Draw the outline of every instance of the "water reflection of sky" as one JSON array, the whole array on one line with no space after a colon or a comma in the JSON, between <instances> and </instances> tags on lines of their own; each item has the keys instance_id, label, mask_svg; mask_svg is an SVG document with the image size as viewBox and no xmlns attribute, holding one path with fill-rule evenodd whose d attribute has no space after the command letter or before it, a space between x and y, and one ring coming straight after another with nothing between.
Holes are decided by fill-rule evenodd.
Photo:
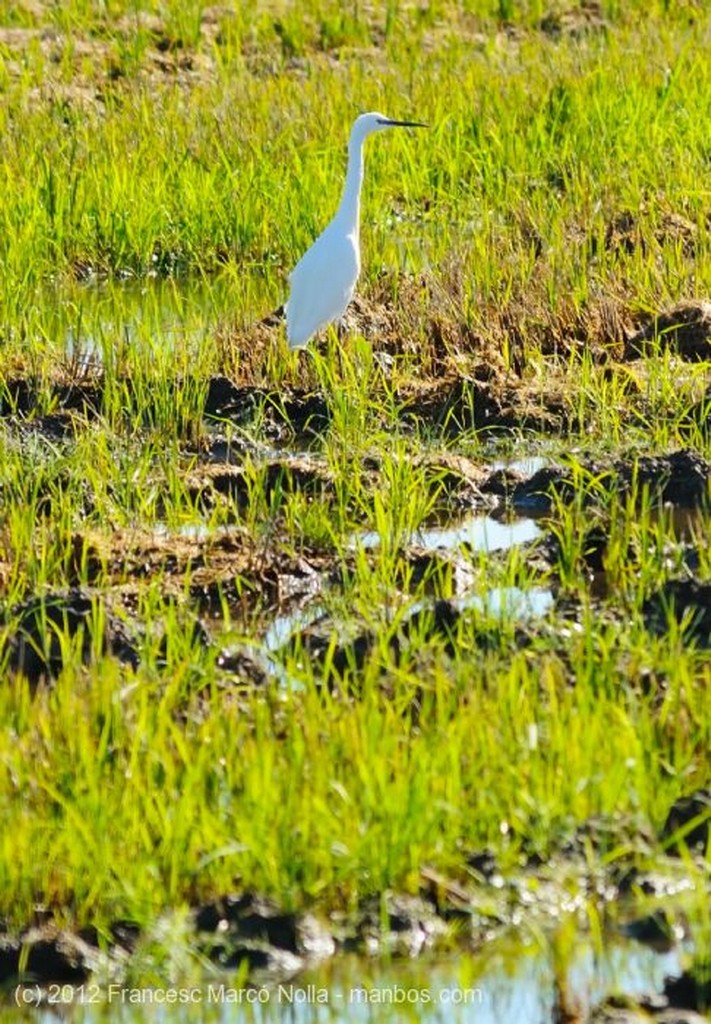
<instances>
[{"instance_id":1,"label":"water reflection of sky","mask_svg":"<svg viewBox=\"0 0 711 1024\"><path fill-rule=\"evenodd\" d=\"M523 518L504 523L485 515L476 514L444 527L434 527L415 531L408 541L412 545L432 551L437 550L452 550L465 545L474 551L486 552L505 549L534 540L541 533L533 519ZM381 540L380 535L375 531L365 531L354 538L353 546L361 546L367 550L373 550L380 546Z\"/></svg>"},{"instance_id":2,"label":"water reflection of sky","mask_svg":"<svg viewBox=\"0 0 711 1024\"><path fill-rule=\"evenodd\" d=\"M67 357L83 363L104 361L107 346L115 347L118 341L131 346L152 348L157 344L169 350L187 346L198 346L214 329L234 302L227 278L183 280L176 279L138 280L122 282L108 281L71 285L58 290L46 307L51 310L50 337L63 339Z\"/></svg>"},{"instance_id":3,"label":"water reflection of sky","mask_svg":"<svg viewBox=\"0 0 711 1024\"><path fill-rule=\"evenodd\" d=\"M252 1024L332 1024L339 1022L416 1022L430 1024L551 1024L555 999L553 970L549 959L533 946L513 946L509 942L506 947L476 956L467 954L433 962L426 959L385 963L350 956L338 959L280 985L263 985L248 991L228 975L215 977L201 985L183 985L185 1002L167 1006L158 1004L171 990L179 1000L181 989L115 990L109 1003L106 991L101 1004L73 1006L71 1018L79 1024L89 1024L110 1019L132 1024L148 1019L173 1024L197 1021L212 1021L221 1024L243 1021ZM646 947L632 943L608 946L602 954L583 940L571 954L566 986L570 1001L584 1018L592 1007L613 992L636 996L661 991L665 975L679 974L679 953L658 954ZM34 1018L44 1024L58 1020L55 1014L42 1010ZM130 1003L131 991L140 1002Z\"/></svg>"}]
</instances>

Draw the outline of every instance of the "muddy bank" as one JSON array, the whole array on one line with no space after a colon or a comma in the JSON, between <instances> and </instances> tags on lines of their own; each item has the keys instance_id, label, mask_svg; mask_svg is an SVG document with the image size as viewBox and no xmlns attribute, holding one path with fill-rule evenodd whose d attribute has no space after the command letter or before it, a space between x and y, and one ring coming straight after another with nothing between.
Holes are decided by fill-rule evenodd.
<instances>
[{"instance_id":1,"label":"muddy bank","mask_svg":"<svg viewBox=\"0 0 711 1024\"><path fill-rule=\"evenodd\" d=\"M546 467L514 487L511 497L512 505L518 512L541 515L552 512L557 501L567 505L580 496L586 505L600 503L614 491L622 497L634 494L639 500L646 494L652 504L665 504L687 508L707 507L711 502L711 464L692 450L681 450L664 456L643 456L632 459L618 459L608 463L598 460L586 460L569 468L557 466Z\"/></svg>"},{"instance_id":2,"label":"muddy bank","mask_svg":"<svg viewBox=\"0 0 711 1024\"><path fill-rule=\"evenodd\" d=\"M216 895L190 908L188 933L179 932L193 955L199 955L219 971L245 970L248 984L265 985L298 978L302 971L348 953L365 956L412 957L444 950L473 955L516 933L524 922L552 939L562 920L573 920L583 936L588 923L586 906L593 901L606 936L624 935L633 942L667 950L680 947L691 938L678 905L679 870L673 861L661 862L653 874L638 870L632 854L589 868L590 849L601 855L624 844L631 850L664 839L643 833L633 821L603 816L570 828L544 858L522 851L518 868L504 870L491 850L463 851L449 874L421 865L418 885L411 891L364 894L353 909L289 912L267 896L246 889ZM89 979L109 979L120 984L131 976L133 957L140 961L143 946L156 942L154 929L141 930L133 921L117 921L102 930L88 924L73 931L57 925L52 910L38 906L35 920L17 933L5 928L0 932L0 980L7 984L81 983ZM701 1010L708 1006L708 983L696 968L668 980L663 992L653 993L655 1010L678 1008ZM156 928L166 930L172 912L166 911ZM651 917L643 908L652 897L657 908ZM571 885L581 895L571 906Z\"/></svg>"},{"instance_id":3,"label":"muddy bank","mask_svg":"<svg viewBox=\"0 0 711 1024\"><path fill-rule=\"evenodd\" d=\"M711 301L687 301L678 304L655 315L627 339L625 347L625 358L629 360L638 359L656 352L669 350L686 362L702 362L711 360Z\"/></svg>"},{"instance_id":4,"label":"muddy bank","mask_svg":"<svg viewBox=\"0 0 711 1024\"><path fill-rule=\"evenodd\" d=\"M559 433L571 423L562 395L536 392L534 388L508 383L503 379L482 379L448 376L433 383L413 386L396 393L395 399L403 425L423 425L450 435L466 430L503 430L526 429L547 433ZM208 420L227 422L243 427L259 421L263 436L273 441L286 441L292 437L318 436L328 429L332 414L327 397L321 391L298 387L275 389L237 384L220 375L205 382L201 415ZM82 420L90 422L103 414L105 381L100 376L93 380L50 384L48 389L25 377L6 380L0 399L0 417L18 419L18 425L55 438L68 438L82 427ZM178 378L174 383L176 400L182 393L186 383ZM48 415L36 414L49 403L60 411ZM132 382L127 379L117 382L131 395ZM144 410L145 419L157 418L149 408Z\"/></svg>"},{"instance_id":5,"label":"muddy bank","mask_svg":"<svg viewBox=\"0 0 711 1024\"><path fill-rule=\"evenodd\" d=\"M1 614L8 629L5 650L10 668L35 682L56 677L62 669L67 640L85 663L108 653L132 669L137 666L147 631L141 620L140 595L147 582L160 579L166 607L179 606L187 632L200 630L200 647L219 654L218 667L261 683L269 674L248 651L220 650L220 624L226 611L238 622L257 607L264 616L284 615L305 607L329 590L341 590L355 571L357 557L378 564L378 537L354 539L351 550L338 553L327 547L303 545L298 554L281 546L276 535L267 544L238 524L208 530L199 522L179 530L88 531L71 536L64 567L71 588L27 597ZM580 571L599 596L609 596L605 615L627 615L606 591L605 578L610 530L604 509L608 495L647 493L651 502L707 514L711 466L694 451L679 451L666 456L545 467L527 477L518 470L493 469L447 453L416 456L425 483L437 495L435 506L448 522L465 510L503 517L507 510L553 516L555 503L588 502L595 513L579 545ZM474 636L481 649L532 646L544 633L563 654L568 630L579 611L564 595L549 610L546 623L516 623L493 633L490 621L466 598L474 583L472 539L466 531L435 529L403 541L392 582L400 605L384 648L396 662L409 648L436 643L448 654L457 654L459 624L482 618ZM316 458L269 458L249 470L241 464L242 452L230 453L231 462L212 462L213 448L207 445L205 463L187 472L186 484L197 508L209 511L221 502L234 515L256 485L272 502L296 490L326 505L334 496L334 480L325 462ZM668 578L644 603L641 614L651 633L667 632L672 618L683 625L685 643L711 645L711 591L707 582L696 577L704 555L693 543L679 542L678 556L689 576ZM328 668L328 679L355 677L380 645L380 634L351 622L348 631L322 615L320 621L292 630L283 652L299 650L304 658ZM554 528L547 527L531 548L529 561L556 595L560 566L569 558ZM371 489L378 486L380 466L376 460L361 470ZM426 597L408 612L407 596L424 590ZM626 556L632 565L639 554L630 548Z\"/></svg>"},{"instance_id":6,"label":"muddy bank","mask_svg":"<svg viewBox=\"0 0 711 1024\"><path fill-rule=\"evenodd\" d=\"M138 654L129 637L125 624L99 604L86 592L76 589L65 593L48 594L31 598L11 609L4 617L6 621L14 622L15 628L1 654L7 657L9 671L24 675L33 683L54 678L62 671L67 650L66 640L76 644L85 665L95 658L109 653L125 664L135 669L139 662Z\"/></svg>"}]
</instances>

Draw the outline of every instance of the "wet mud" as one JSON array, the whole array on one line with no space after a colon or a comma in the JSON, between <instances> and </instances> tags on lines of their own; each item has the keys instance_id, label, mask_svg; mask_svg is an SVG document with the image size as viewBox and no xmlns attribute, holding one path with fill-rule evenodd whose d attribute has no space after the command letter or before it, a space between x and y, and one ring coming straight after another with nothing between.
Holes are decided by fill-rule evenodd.
<instances>
[{"instance_id":1,"label":"wet mud","mask_svg":"<svg viewBox=\"0 0 711 1024\"><path fill-rule=\"evenodd\" d=\"M221 650L220 635L225 609L238 621L256 607L265 615L284 615L313 603L321 595L345 585L354 568L359 547L374 564L378 558L378 538L354 538L352 554L335 554L332 549L304 546L298 554L284 549L276 535L269 541L255 539L239 522L210 531L198 523L190 528L77 533L71 538L65 567L68 578L78 584L66 591L28 596L23 602L0 610L6 629L5 652L11 671L24 674L33 684L58 676L69 642L84 662L109 654L131 668L138 666L147 629L140 621L140 594L147 581L160 579L165 601L180 603L191 630L202 629L200 648L219 653L218 666L261 684L270 672L247 651ZM546 631L559 634L564 648L569 626L576 623L578 608L557 586L558 567L565 556L555 530L546 527L546 517L554 517L557 503L580 502L591 505L591 523L582 540L580 570L591 582L593 596L604 597L609 526L604 508L607 494L644 494L651 505L706 516L709 506L711 465L692 450L681 450L665 456L544 467L527 476L519 470L488 467L449 453L417 456L437 498L434 511L450 524L457 515L480 512L504 521L511 513L540 517L540 537L529 542L529 561L553 594L555 615L534 623L515 622L508 634L492 636L486 615L474 635L482 650L506 643L529 646ZM282 651L298 649L304 658L327 667L325 683L356 677L377 649L397 661L411 649L436 643L445 654L457 654L459 621L477 619L478 609L466 602L474 577L470 555L476 550L477 535L466 529L434 528L403 542L393 583L402 596L403 613L397 613L386 639L371 627L336 623L325 616L289 631ZM326 505L334 496L334 480L324 461L315 456L268 456L261 461L237 448L215 461L211 442L186 473L186 485L197 509L205 512L222 503L234 519L256 485L269 501L297 491ZM664 634L673 620L682 626L685 642L705 648L711 646L711 587L695 576L704 554L693 542L680 542L679 551L688 576L669 579L646 599L641 612L650 632ZM375 459L361 471L373 489L378 486L380 467ZM408 610L407 593L424 590L425 598ZM496 558L495 541L486 541L486 549ZM627 554L632 565L637 555L631 548ZM444 585L455 597L441 597ZM615 615L610 601L604 613Z\"/></svg>"},{"instance_id":2,"label":"wet mud","mask_svg":"<svg viewBox=\"0 0 711 1024\"><path fill-rule=\"evenodd\" d=\"M701 362L711 360L711 303L704 301L688 301L677 305L656 315L627 340L625 355L627 359L637 359L654 352L669 350L683 360L690 362Z\"/></svg>"},{"instance_id":3,"label":"wet mud","mask_svg":"<svg viewBox=\"0 0 711 1024\"><path fill-rule=\"evenodd\" d=\"M616 934L660 952L682 947L687 937L687 926L674 898L679 883L672 858L651 875L635 869L632 853L590 866L590 851L619 850L620 835L626 836L629 850L654 838L640 834L633 820L599 817L572 828L545 860L522 850L520 868L502 871L490 850L462 851L460 863L447 874L421 865L418 892L389 892L365 897L353 910L335 910L328 916L288 911L269 898L250 890L229 892L193 906L189 916L192 948L219 970L243 970L252 984L277 984L342 954L407 958L454 948L462 953L476 953L514 933L524 904L530 926L554 932L563 914L577 916L584 928L590 900L596 905L602 926L610 937ZM130 970L131 957L153 938L130 921L116 921L102 932L88 924L74 932L58 927L51 911L38 906L35 920L18 933L0 929L0 982L8 983L45 984L59 981L77 985L100 973L120 982ZM666 980L664 989L638 1004L628 999L623 1006L630 1012L643 1009L656 1015L671 1011L703 1012L709 1005L709 982L695 965ZM605 1020L622 1005L616 996L599 1005L592 1019ZM641 896L655 899L659 909L640 918L637 908ZM570 906L570 885L583 894L576 907ZM706 802L708 795L702 792L693 798ZM678 812L684 817L690 805Z\"/></svg>"},{"instance_id":4,"label":"wet mud","mask_svg":"<svg viewBox=\"0 0 711 1024\"><path fill-rule=\"evenodd\" d=\"M124 623L108 612L84 590L76 589L65 593L48 594L32 598L12 608L7 617L16 624L6 651L10 671L23 674L32 683L54 678L61 672L66 652L65 638L69 638L79 650L82 662L88 663L95 657L108 653L135 670L139 660Z\"/></svg>"},{"instance_id":5,"label":"wet mud","mask_svg":"<svg viewBox=\"0 0 711 1024\"><path fill-rule=\"evenodd\" d=\"M544 394L501 382L448 375L430 384L409 387L394 394L403 425L423 424L448 436L467 430L497 431L527 429L551 433L561 432L571 420L561 394ZM332 415L327 397L319 391L298 387L288 387L277 390L250 385L239 386L222 376L207 380L202 413L207 420L226 422L242 427L249 426L259 418L265 438L275 441L322 435L328 428ZM42 402L43 391L39 384L24 377L6 380L0 396L0 417L13 419L17 429L39 432L51 438L70 438L82 425L77 416L89 422L102 415L105 383L101 377L68 385L58 381L50 386L49 400L59 411L42 417L36 413ZM185 383L177 378L174 395L180 395ZM131 383L128 379L122 382L130 399Z\"/></svg>"},{"instance_id":6,"label":"wet mud","mask_svg":"<svg viewBox=\"0 0 711 1024\"><path fill-rule=\"evenodd\" d=\"M610 463L594 460L583 461L575 470L554 466L543 468L528 479L520 482L512 491L512 505L518 512L541 515L552 512L557 501L568 505L579 497L585 488L584 503L592 505L614 491L623 496L635 493L641 498L645 496L654 504L666 504L690 509L707 506L711 500L711 464L691 450L680 450L669 455L616 460Z\"/></svg>"},{"instance_id":7,"label":"wet mud","mask_svg":"<svg viewBox=\"0 0 711 1024\"><path fill-rule=\"evenodd\" d=\"M207 436L185 442L185 486L198 515L193 527L77 532L71 539L64 568L71 586L0 609L5 658L11 674L25 676L32 687L53 685L68 655L84 663L114 657L129 675L150 656L158 669L170 664L169 632L161 636L160 615L143 622L141 596L147 581L159 580L167 613L178 615L197 657L212 658L221 686L253 688L284 685L283 663L317 665L324 690L357 701L363 672L376 662L382 666L382 695L387 698L387 669L408 659L458 656L465 630L470 651L544 650L566 664L571 634L582 626L582 605L559 585L564 551L552 525L558 506L578 502L591 512L581 546L581 570L603 615L621 619L629 613L604 587L610 533L605 504L611 495L642 496L650 506L709 514L711 465L690 447L662 456L594 459L527 470L495 467L446 451L412 456L435 498L431 534L406 538L397 556L392 618L380 628L354 619L344 624L317 606L325 594L345 587L359 557L377 561L379 538L354 537L353 550L345 553L306 544L297 552L285 549L276 535L256 540L239 520L255 486L271 505L290 493L327 506L335 497L335 480L315 443L329 428L333 414L326 395L308 387L268 388L219 376L205 382L202 410ZM669 875L690 856L701 861L708 846L711 797L704 789L678 800L658 836L642 833L635 822L597 819L560 831L556 854L545 858L520 835L520 871L504 876L491 850L465 851L451 877L421 865L418 893L378 893L353 910L327 918L288 912L257 892L225 893L191 909L195 946L220 970L246 965L249 978L286 979L341 952L411 956L457 943L476 950L520 924L522 906L544 928L553 927L569 894L559 878L575 875L576 889L609 910L610 928L620 915L632 941L674 945L683 929L670 894L661 915L638 918L632 908L639 895L666 896L663 881L642 874L624 857L592 874L588 851L617 849L626 830L631 850L658 842L666 849ZM402 427L423 427L446 444L464 430L496 435L529 430L556 436L578 425L561 388L521 383L514 370L480 362L465 375L453 369L447 324L432 329L434 378L395 394ZM102 933L90 923L74 932L57 925L50 913L17 932L0 927L0 981L79 983L104 969L120 977L146 936L131 922L116 922ZM540 535L526 540L526 557L545 599L523 613L493 618L488 607L470 598L476 582L475 536L456 527L459 519L476 513L503 524L511 514L535 518ZM45 386L26 377L7 380L0 394L1 429L22 444L31 434L64 446L105 413L105 381L100 371L78 382L56 381L48 407ZM686 645L711 648L711 585L699 576L704 554L694 542L680 542L683 571L648 594L640 612L649 634L664 635L675 622ZM709 305L697 302L662 313L643 324L610 326L598 353L601 364L609 357L610 337L628 362L667 348L683 362L709 358ZM643 1011L660 1020L691 1020L709 1004L708 983L689 972L669 982L654 1006L603 1004L593 1020L632 1020ZM247 622L257 608L262 616L261 635L252 647L224 639L224 616ZM354 307L362 333L395 332L389 309ZM359 468L368 489L378 488L382 468L374 457ZM49 515L62 483L59 475L38 504L38 515ZM696 427L707 424L711 403L706 395L688 415ZM219 506L228 525L208 531L199 516ZM416 720L429 696L416 691L403 712ZM665 682L650 675L639 688L663 692ZM258 422L262 439L258 445L240 430Z\"/></svg>"}]
</instances>

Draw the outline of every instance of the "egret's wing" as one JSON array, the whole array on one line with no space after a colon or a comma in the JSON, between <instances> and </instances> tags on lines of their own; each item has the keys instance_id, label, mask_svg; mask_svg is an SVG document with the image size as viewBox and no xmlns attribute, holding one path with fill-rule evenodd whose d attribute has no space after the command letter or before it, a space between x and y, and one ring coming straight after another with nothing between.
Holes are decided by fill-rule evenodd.
<instances>
[{"instance_id":1,"label":"egret's wing","mask_svg":"<svg viewBox=\"0 0 711 1024\"><path fill-rule=\"evenodd\" d=\"M334 225L330 225L304 255L289 276L291 291L286 305L287 331L290 343L294 348L306 344L310 337L320 329L341 316L352 296L359 272L358 252L355 239L336 230Z\"/></svg>"}]
</instances>

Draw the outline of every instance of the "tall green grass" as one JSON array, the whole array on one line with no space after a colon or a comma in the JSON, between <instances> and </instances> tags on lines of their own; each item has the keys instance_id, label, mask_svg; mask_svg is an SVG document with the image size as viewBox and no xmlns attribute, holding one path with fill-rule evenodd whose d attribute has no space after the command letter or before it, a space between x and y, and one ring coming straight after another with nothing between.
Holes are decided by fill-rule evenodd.
<instances>
[{"instance_id":1,"label":"tall green grass","mask_svg":"<svg viewBox=\"0 0 711 1024\"><path fill-rule=\"evenodd\" d=\"M0 426L0 639L13 635L22 599L80 583L94 594L97 627L108 606L139 634L141 665L135 673L104 656L88 667L66 637L64 670L54 686L36 689L3 671L0 705L0 915L19 927L40 901L75 923L131 916L146 925L161 911L244 885L264 890L289 907L349 908L391 886L416 892L422 865L460 872L467 852L490 846L508 870L533 853L548 857L568 830L596 814L658 830L676 797L709 782L708 658L672 623L666 636L650 636L640 611L648 594L685 569L678 524L643 498L609 497L579 468L575 479L609 529L607 599L595 602L582 562L590 508L582 499L551 516L561 553L549 582L578 605L578 622L553 614L527 646L517 645L512 622L472 607L456 623L453 657L424 627L396 655L393 641L408 611L431 596L457 596L451 569L414 579L402 550L444 499L442 479L419 456L445 448L483 461L493 446L474 430L444 439L435 426L403 427L401 387L424 382L432 304L480 338L457 364L464 374L515 326L526 349L525 384L560 388L574 428L546 448L576 467L584 457L665 451L690 441L685 416L705 386L706 366L686 370L662 354L631 370L599 365L585 349L586 318L610 302L624 319L709 290L708 160L709 18L665 4L603 4L604 28L579 35L545 33L542 4L442 3L423 8L391 4L381 17L326 2L224 12L215 31L205 27L198 4L69 3L37 11L17 5L4 26L57 31L0 41L0 329L2 394L18 374L34 380L39 400L27 419L8 415ZM234 529L255 564L277 569L327 553L344 581L318 595L332 618L331 649L351 631L373 632L373 654L348 686L324 687L323 669L296 644L274 655L292 686L242 686L216 662L221 646L260 644L277 609L254 594L235 555L242 607L210 622L215 642L206 651L193 635L189 588L197 567L141 578L127 569L125 551L194 523ZM356 113L372 107L429 121L430 132L368 143L363 232L365 293L408 305L414 343L388 365L357 335L296 362L275 336L255 356L245 328L284 299L287 272L338 203L348 128ZM202 419L207 376L228 369L249 378L252 357L271 386L300 383L323 391L333 419L312 450L333 483L325 494L266 490L261 425L208 424ZM213 434L222 430L247 443L245 502L200 503L191 482ZM58 412L54 382L100 372L82 357L98 357L105 391L97 417L77 413L66 437L47 436L42 417ZM539 585L542 574L526 552L464 556L476 597L495 587ZM703 517L696 537L700 579L710 578ZM382 544L371 556L356 545L362 530L378 530ZM541 443L520 431L505 439L507 454ZM699 428L690 439L708 458L708 436Z\"/></svg>"}]
</instances>

